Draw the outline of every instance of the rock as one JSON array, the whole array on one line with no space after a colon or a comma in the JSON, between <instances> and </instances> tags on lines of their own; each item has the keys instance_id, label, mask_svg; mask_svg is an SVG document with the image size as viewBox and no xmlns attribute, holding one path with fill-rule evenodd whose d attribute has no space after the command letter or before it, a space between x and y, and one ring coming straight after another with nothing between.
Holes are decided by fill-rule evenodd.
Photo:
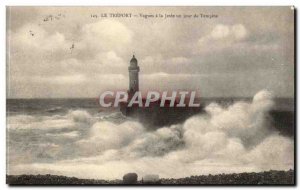
<instances>
[{"instance_id":1,"label":"rock","mask_svg":"<svg viewBox=\"0 0 300 190\"><path fill-rule=\"evenodd\" d=\"M145 175L143 178L143 183L159 183L160 182L159 177L159 175L153 174L148 174L150 175Z\"/></svg>"},{"instance_id":2,"label":"rock","mask_svg":"<svg viewBox=\"0 0 300 190\"><path fill-rule=\"evenodd\" d=\"M295 176L294 169L289 171L269 171L254 173L225 174L223 175L201 175L175 179L173 178L161 178L158 182L152 183L143 183L143 181L137 181L138 176L134 173L124 175L123 181L121 180L114 180L88 179L79 179L75 177L71 177L52 175L6 175L6 183L12 185L67 185L77 185L84 184L86 185L99 184L161 184L166 185L183 184L193 185L192 184L198 185L202 184L206 185L210 184L219 185L267 185L276 185L274 184L282 185L295 185L294 174ZM143 176L143 180L153 180L158 178L156 175Z\"/></svg>"},{"instance_id":3,"label":"rock","mask_svg":"<svg viewBox=\"0 0 300 190\"><path fill-rule=\"evenodd\" d=\"M124 175L123 178L123 183L126 184L133 184L137 183L138 175L135 173L128 173Z\"/></svg>"}]
</instances>

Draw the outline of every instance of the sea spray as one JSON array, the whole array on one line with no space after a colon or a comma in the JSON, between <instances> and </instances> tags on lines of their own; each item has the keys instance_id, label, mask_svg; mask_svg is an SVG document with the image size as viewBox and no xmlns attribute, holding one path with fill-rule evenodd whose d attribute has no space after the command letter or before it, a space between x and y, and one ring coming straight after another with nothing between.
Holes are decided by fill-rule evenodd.
<instances>
[{"instance_id":1,"label":"sea spray","mask_svg":"<svg viewBox=\"0 0 300 190\"><path fill-rule=\"evenodd\" d=\"M292 138L282 136L273 128L268 115L274 104L271 93L267 91L261 91L255 95L251 102L238 101L228 106L222 106L216 103L209 104L205 109L207 114L199 114L187 119L184 123L165 127L152 131L145 130L144 126L138 122L123 117L123 122L116 122L98 118L83 110L74 110L57 118L45 117L39 117L34 123L29 116L30 121L23 128L15 128L18 119L10 119L9 132L12 128L16 137L25 134L30 129L33 136L32 130L36 131L36 137L19 139L10 138L9 147L9 160L17 158L18 162L10 164L9 174L35 173L44 174L48 173L85 178L120 179L126 173L133 171L142 176L151 173L158 173L161 177L176 178L204 174L262 171L273 169L280 170L294 169L294 147ZM39 133L38 125L47 131L47 137L43 132ZM53 136L48 134L65 134ZM22 122L27 117L22 117ZM58 124L54 121L58 119Z\"/></svg>"}]
</instances>

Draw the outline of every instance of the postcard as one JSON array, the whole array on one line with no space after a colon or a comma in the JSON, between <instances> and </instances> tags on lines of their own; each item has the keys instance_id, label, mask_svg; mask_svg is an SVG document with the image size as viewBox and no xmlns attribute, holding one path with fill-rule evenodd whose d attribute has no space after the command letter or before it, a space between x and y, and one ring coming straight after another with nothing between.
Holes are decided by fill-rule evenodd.
<instances>
[{"instance_id":1,"label":"postcard","mask_svg":"<svg viewBox=\"0 0 300 190\"><path fill-rule=\"evenodd\" d=\"M6 36L7 132L6 137L7 155L6 182L11 185L63 185L231 185L295 185L295 57L295 7L287 6L259 7L143 6L112 7L100 6L25 6L8 6L6 10L7 24Z\"/></svg>"}]
</instances>

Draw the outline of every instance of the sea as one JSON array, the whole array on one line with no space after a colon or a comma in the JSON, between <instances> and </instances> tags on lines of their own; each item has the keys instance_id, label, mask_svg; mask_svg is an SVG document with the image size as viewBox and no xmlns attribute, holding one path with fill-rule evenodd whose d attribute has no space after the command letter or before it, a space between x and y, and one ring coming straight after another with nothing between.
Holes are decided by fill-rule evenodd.
<instances>
[{"instance_id":1,"label":"sea","mask_svg":"<svg viewBox=\"0 0 300 190\"><path fill-rule=\"evenodd\" d=\"M98 179L121 179L124 174L130 172L137 172L141 176L149 174L157 174L161 177L170 178L188 177L192 175L228 173L294 169L294 98L273 98L266 92L260 92L251 98L203 98L199 100L207 112L190 117L184 122L149 131L138 119L124 116L117 108L101 108L95 98L61 99L7 99L7 175L34 174L49 174Z\"/></svg>"}]
</instances>

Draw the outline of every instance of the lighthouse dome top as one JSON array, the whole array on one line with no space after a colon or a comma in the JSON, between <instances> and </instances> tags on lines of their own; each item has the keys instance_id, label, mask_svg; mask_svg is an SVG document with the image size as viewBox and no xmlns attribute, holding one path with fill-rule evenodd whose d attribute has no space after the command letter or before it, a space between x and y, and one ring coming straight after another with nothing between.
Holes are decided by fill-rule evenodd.
<instances>
[{"instance_id":1,"label":"lighthouse dome top","mask_svg":"<svg viewBox=\"0 0 300 190\"><path fill-rule=\"evenodd\" d=\"M137 58L136 60L135 55L133 55L132 60L131 58L130 63L137 63Z\"/></svg>"}]
</instances>

